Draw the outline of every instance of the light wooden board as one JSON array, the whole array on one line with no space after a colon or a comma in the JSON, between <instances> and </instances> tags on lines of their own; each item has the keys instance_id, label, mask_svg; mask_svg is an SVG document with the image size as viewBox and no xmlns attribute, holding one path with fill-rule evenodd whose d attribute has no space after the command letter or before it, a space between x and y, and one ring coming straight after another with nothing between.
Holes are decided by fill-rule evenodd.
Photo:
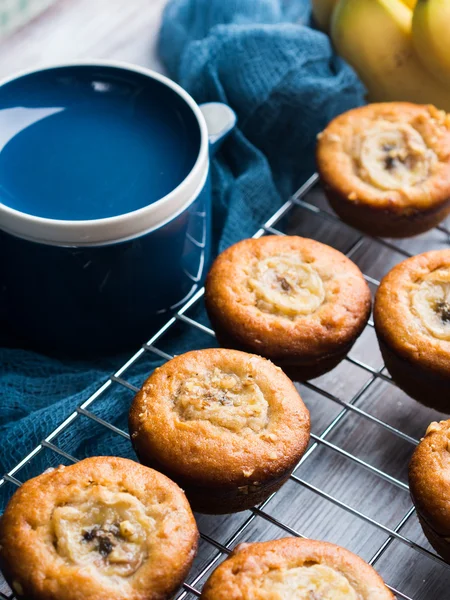
<instances>
[{"instance_id":1,"label":"light wooden board","mask_svg":"<svg viewBox=\"0 0 450 600\"><path fill-rule=\"evenodd\" d=\"M50 9L10 37L0 41L0 77L12 74L19 70L78 59L111 59L132 62L161 71L163 68L156 55L156 42L162 11L167 0L59 0Z\"/></svg>"}]
</instances>

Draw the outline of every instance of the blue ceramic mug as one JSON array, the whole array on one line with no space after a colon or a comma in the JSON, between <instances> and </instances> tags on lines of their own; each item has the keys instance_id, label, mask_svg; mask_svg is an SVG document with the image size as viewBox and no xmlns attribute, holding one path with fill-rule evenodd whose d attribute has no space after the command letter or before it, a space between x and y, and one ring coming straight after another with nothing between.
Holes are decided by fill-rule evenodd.
<instances>
[{"instance_id":1,"label":"blue ceramic mug","mask_svg":"<svg viewBox=\"0 0 450 600\"><path fill-rule=\"evenodd\" d=\"M0 83L0 317L2 329L8 328L14 337L39 350L81 354L115 350L142 342L202 285L210 254L210 205L209 154L235 126L235 115L226 105L215 103L198 106L185 90L164 76L140 67L106 61L58 66L21 74Z\"/></svg>"}]
</instances>

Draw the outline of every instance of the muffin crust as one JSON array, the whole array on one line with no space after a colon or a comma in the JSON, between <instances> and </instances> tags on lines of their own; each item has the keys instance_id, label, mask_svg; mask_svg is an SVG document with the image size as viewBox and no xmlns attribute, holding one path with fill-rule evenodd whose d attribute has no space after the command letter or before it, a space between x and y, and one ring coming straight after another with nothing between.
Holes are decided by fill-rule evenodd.
<instances>
[{"instance_id":1,"label":"muffin crust","mask_svg":"<svg viewBox=\"0 0 450 600\"><path fill-rule=\"evenodd\" d=\"M216 259L207 277L205 299L207 311L221 345L238 348L263 355L284 368L293 378L306 379L317 376L329 370L342 360L364 328L370 313L370 291L359 269L339 251L316 241L294 236L268 236L263 238L245 240L230 247Z\"/></svg>"},{"instance_id":2,"label":"muffin crust","mask_svg":"<svg viewBox=\"0 0 450 600\"><path fill-rule=\"evenodd\" d=\"M371 104L351 110L335 118L320 135L317 147L317 164L324 188L332 207L343 220L363 231L372 235L395 237L406 237L426 231L441 222L450 212L450 116L430 105L425 106L404 102Z\"/></svg>"},{"instance_id":3,"label":"muffin crust","mask_svg":"<svg viewBox=\"0 0 450 600\"><path fill-rule=\"evenodd\" d=\"M235 550L212 574L203 588L201 600L281 600L285 598L296 598L303 600L393 600L394 596L390 593L377 573L359 557L343 548L324 542L291 538L286 538L274 541L250 544L241 544Z\"/></svg>"},{"instance_id":4,"label":"muffin crust","mask_svg":"<svg viewBox=\"0 0 450 600\"><path fill-rule=\"evenodd\" d=\"M132 442L139 459L167 474L182 486L195 511L216 513L243 510L261 501L281 486L305 451L309 438L309 414L293 384L279 368L263 358L234 350L211 349L191 352L178 356L154 371L135 398L130 411L129 426Z\"/></svg>"},{"instance_id":5,"label":"muffin crust","mask_svg":"<svg viewBox=\"0 0 450 600\"><path fill-rule=\"evenodd\" d=\"M375 298L374 315L375 327L387 368L398 385L412 397L428 405L441 410L450 410L450 248L425 253L406 260L392 269L382 281Z\"/></svg>"},{"instance_id":6,"label":"muffin crust","mask_svg":"<svg viewBox=\"0 0 450 600\"><path fill-rule=\"evenodd\" d=\"M433 547L446 561L450 563L450 420L430 423L424 437L419 444L414 453L409 466L409 480L411 495L416 508L421 525L426 536Z\"/></svg>"},{"instance_id":7,"label":"muffin crust","mask_svg":"<svg viewBox=\"0 0 450 600\"><path fill-rule=\"evenodd\" d=\"M157 600L169 599L187 575L197 549L198 533L194 518L183 492L171 481L163 475L129 460L113 457L96 457L84 460L72 466L54 469L24 483L12 497L0 522L0 564L5 577L17 595L32 600Z\"/></svg>"}]
</instances>

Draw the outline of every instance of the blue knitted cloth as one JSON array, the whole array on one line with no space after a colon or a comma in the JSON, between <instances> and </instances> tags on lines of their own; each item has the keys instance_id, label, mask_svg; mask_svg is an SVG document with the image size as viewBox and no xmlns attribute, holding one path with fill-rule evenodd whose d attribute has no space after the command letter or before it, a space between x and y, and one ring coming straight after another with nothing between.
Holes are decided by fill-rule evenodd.
<instances>
[{"instance_id":1,"label":"blue knitted cloth","mask_svg":"<svg viewBox=\"0 0 450 600\"><path fill-rule=\"evenodd\" d=\"M313 170L315 137L333 116L363 102L363 89L351 69L333 54L327 36L309 27L309 0L171 0L165 10L159 43L160 54L171 76L190 92L198 102L218 100L228 103L238 114L238 126L212 164L214 203L213 219L215 251L221 250L237 240L250 236ZM28 351L4 347L0 352L0 471L7 471L102 384L128 357L121 356L87 363L51 359ZM56 440L59 446L79 458L92 454L132 455L129 442L80 415L65 433ZM91 407L97 416L126 429L126 419L132 393L114 383ZM178 331L176 339L167 338L162 343L167 352L177 352L208 344L208 340L200 339L190 330ZM127 375L129 381L139 386L154 365L149 356L137 362ZM39 459L43 468L60 460L46 450ZM29 473L36 473L36 464Z\"/></svg>"}]
</instances>

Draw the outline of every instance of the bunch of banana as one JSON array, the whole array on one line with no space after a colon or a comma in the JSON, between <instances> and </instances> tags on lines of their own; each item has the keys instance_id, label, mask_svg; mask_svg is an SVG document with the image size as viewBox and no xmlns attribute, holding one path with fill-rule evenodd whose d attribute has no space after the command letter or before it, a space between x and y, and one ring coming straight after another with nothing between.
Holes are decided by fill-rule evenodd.
<instances>
[{"instance_id":1,"label":"bunch of banana","mask_svg":"<svg viewBox=\"0 0 450 600\"><path fill-rule=\"evenodd\" d=\"M356 71L368 90L368 100L373 101L409 101L419 103L430 103L450 112L450 0L312 0L313 14L318 26L325 31L329 31L336 50Z\"/></svg>"}]
</instances>

